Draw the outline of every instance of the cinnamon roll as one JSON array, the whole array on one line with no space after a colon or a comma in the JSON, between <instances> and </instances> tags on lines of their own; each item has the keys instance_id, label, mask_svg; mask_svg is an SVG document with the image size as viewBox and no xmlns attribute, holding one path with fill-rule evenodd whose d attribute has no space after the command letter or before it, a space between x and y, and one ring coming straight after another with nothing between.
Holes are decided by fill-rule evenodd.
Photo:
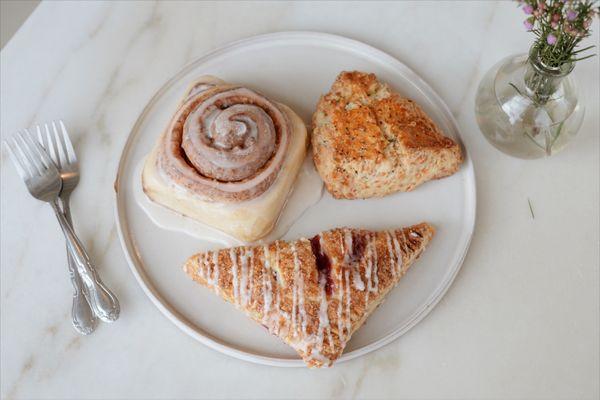
<instances>
[{"instance_id":1,"label":"cinnamon roll","mask_svg":"<svg viewBox=\"0 0 600 400\"><path fill-rule=\"evenodd\" d=\"M229 84L215 77L202 77L191 85L151 154L147 157L142 175L144 192L153 201L180 213L221 230L241 240L254 241L270 232L280 212L305 156L308 141L306 129L300 118L288 107L273 101L257 92L242 86Z\"/></svg>"}]
</instances>

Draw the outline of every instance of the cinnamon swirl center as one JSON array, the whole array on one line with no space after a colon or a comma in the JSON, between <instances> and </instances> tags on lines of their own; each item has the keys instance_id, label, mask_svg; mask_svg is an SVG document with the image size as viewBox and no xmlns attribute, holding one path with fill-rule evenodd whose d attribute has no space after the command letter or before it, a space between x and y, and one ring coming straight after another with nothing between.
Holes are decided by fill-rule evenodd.
<instances>
[{"instance_id":1,"label":"cinnamon swirl center","mask_svg":"<svg viewBox=\"0 0 600 400\"><path fill-rule=\"evenodd\" d=\"M268 189L275 179L281 168L287 148L291 128L286 116L277 105L258 93L245 88L222 85L217 85L194 94L194 88L174 118L167 133L159 155L159 165L166 176L177 183L212 200L239 201L256 197Z\"/></svg>"}]
</instances>

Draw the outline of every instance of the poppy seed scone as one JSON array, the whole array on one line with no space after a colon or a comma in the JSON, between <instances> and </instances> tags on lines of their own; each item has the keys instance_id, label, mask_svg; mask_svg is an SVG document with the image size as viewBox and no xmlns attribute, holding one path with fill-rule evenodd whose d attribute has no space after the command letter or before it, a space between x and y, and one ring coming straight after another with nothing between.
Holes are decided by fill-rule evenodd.
<instances>
[{"instance_id":1,"label":"poppy seed scone","mask_svg":"<svg viewBox=\"0 0 600 400\"><path fill-rule=\"evenodd\" d=\"M335 198L350 199L381 197L397 191L410 191L428 180L446 177L456 172L463 160L460 146L450 138L446 137L436 125L414 101L402 97L391 90L387 84L379 82L374 74L353 71L340 73L327 94L322 96L313 117L313 127L312 142L315 165L328 190Z\"/></svg>"}]
</instances>

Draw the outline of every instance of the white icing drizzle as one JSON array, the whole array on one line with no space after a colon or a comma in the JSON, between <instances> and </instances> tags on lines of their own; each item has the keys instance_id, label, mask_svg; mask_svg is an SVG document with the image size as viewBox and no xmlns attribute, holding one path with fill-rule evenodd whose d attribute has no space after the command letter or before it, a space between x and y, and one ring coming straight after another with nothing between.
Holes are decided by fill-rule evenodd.
<instances>
[{"instance_id":1,"label":"white icing drizzle","mask_svg":"<svg viewBox=\"0 0 600 400\"><path fill-rule=\"evenodd\" d=\"M209 253L204 253L200 256L199 260L198 271L198 275L205 281L207 286L213 288L217 293L219 292L218 279L218 262L214 260L217 252L213 252L213 264L214 264L212 276L211 278L211 268L209 256Z\"/></svg>"},{"instance_id":2,"label":"white icing drizzle","mask_svg":"<svg viewBox=\"0 0 600 400\"><path fill-rule=\"evenodd\" d=\"M344 240L345 250L343 246L344 264L351 267L353 276L353 284L356 289L361 291L365 290L365 285L361 277L359 267L359 263L354 262L351 258L353 243L351 232L349 229L344 229Z\"/></svg>"},{"instance_id":3,"label":"white icing drizzle","mask_svg":"<svg viewBox=\"0 0 600 400\"><path fill-rule=\"evenodd\" d=\"M253 279L254 271L254 252L253 248L251 248L249 254L249 269L248 288L248 292L249 303L252 304L253 302L253 291L254 277ZM254 304L256 301L256 299L254 299Z\"/></svg>"},{"instance_id":4,"label":"white icing drizzle","mask_svg":"<svg viewBox=\"0 0 600 400\"><path fill-rule=\"evenodd\" d=\"M232 273L233 295L234 304L239 306L240 300L239 302L240 292L238 282L238 273L237 268L238 270L237 256L234 248L229 249L229 255L232 263L232 267L231 269Z\"/></svg>"},{"instance_id":5,"label":"white icing drizzle","mask_svg":"<svg viewBox=\"0 0 600 400\"><path fill-rule=\"evenodd\" d=\"M388 231L385 231L386 242L387 246L389 262L393 277L396 278L397 274L397 270L398 264L393 250L392 245L390 234Z\"/></svg>"},{"instance_id":6,"label":"white icing drizzle","mask_svg":"<svg viewBox=\"0 0 600 400\"><path fill-rule=\"evenodd\" d=\"M365 300L365 307L367 307L369 299L370 293L372 290L372 256L371 235L367 235L367 242L365 252L366 250L365 259L365 277L366 281Z\"/></svg>"},{"instance_id":7,"label":"white icing drizzle","mask_svg":"<svg viewBox=\"0 0 600 400\"><path fill-rule=\"evenodd\" d=\"M327 331L329 344L331 349L332 343L332 338L328 315L328 303L326 291L326 280L325 276L321 276L319 280L320 292L319 323L317 331L316 341L311 356L313 358L324 363L329 363L330 360L327 356L323 355L324 337L324 332Z\"/></svg>"},{"instance_id":8,"label":"white icing drizzle","mask_svg":"<svg viewBox=\"0 0 600 400\"><path fill-rule=\"evenodd\" d=\"M334 348L334 344L331 330L331 326L329 323L329 319L328 322L327 329L329 347L333 352ZM328 310L328 305L327 308Z\"/></svg>"},{"instance_id":9,"label":"white icing drizzle","mask_svg":"<svg viewBox=\"0 0 600 400\"><path fill-rule=\"evenodd\" d=\"M343 308L342 304L344 295L344 290L342 269L340 269L338 276L338 288L339 288L337 296L338 304L337 315L337 319L338 337L341 343L342 342L343 332Z\"/></svg>"},{"instance_id":10,"label":"white icing drizzle","mask_svg":"<svg viewBox=\"0 0 600 400\"><path fill-rule=\"evenodd\" d=\"M373 234L372 237L371 243L373 251L372 252L373 257L372 261L373 269L373 278L374 286L372 286L373 292L377 293L378 291L379 280L378 275L378 263L377 238L377 234Z\"/></svg>"},{"instance_id":11,"label":"white icing drizzle","mask_svg":"<svg viewBox=\"0 0 600 400\"><path fill-rule=\"evenodd\" d=\"M304 280L300 275L299 280L299 284L298 288L299 292L299 297L298 308L300 313L301 327L303 335L306 336L307 332L307 327L308 319L306 313L304 294Z\"/></svg>"},{"instance_id":12,"label":"white icing drizzle","mask_svg":"<svg viewBox=\"0 0 600 400\"><path fill-rule=\"evenodd\" d=\"M320 253L324 255L326 254L324 248L325 250L323 239L323 235L324 237L325 233L323 233L319 235L319 243Z\"/></svg>"},{"instance_id":13,"label":"white icing drizzle","mask_svg":"<svg viewBox=\"0 0 600 400\"><path fill-rule=\"evenodd\" d=\"M280 277L278 276L275 283L277 288L276 297L275 309L279 311L279 312L284 319L284 328L288 331L290 326L291 320L291 316L283 310L282 310L280 306L281 302L281 289L282 285L279 281ZM279 266L280 260L280 253L279 242L277 241L274 243L276 252L275 253L275 265ZM276 333L279 333L281 330L281 326L280 321L278 316L275 326Z\"/></svg>"},{"instance_id":14,"label":"white icing drizzle","mask_svg":"<svg viewBox=\"0 0 600 400\"><path fill-rule=\"evenodd\" d=\"M243 248L239 258L240 264L239 289L239 296L241 301L241 305L246 305L248 302L247 285L248 287L248 253L247 248Z\"/></svg>"},{"instance_id":15,"label":"white icing drizzle","mask_svg":"<svg viewBox=\"0 0 600 400\"><path fill-rule=\"evenodd\" d=\"M346 341L347 334L350 333L351 324L350 322L351 318L350 307L351 302L350 293L350 269L354 270L350 264L349 253L352 247L352 237L349 229L344 229L340 237L340 249L343 256L343 263L338 275L338 288L339 288L337 297L338 301L337 318L338 338L341 344L344 345ZM345 301L346 305L344 310L344 294L346 298ZM358 290L364 290L364 282L362 288ZM345 328L347 333L344 331Z\"/></svg>"},{"instance_id":16,"label":"white icing drizzle","mask_svg":"<svg viewBox=\"0 0 600 400\"><path fill-rule=\"evenodd\" d=\"M263 285L262 289L263 293L263 319L262 317L263 325L267 323L269 319L269 311L271 310L272 298L272 292L271 271L270 260L269 255L270 257L268 246L263 246L264 258L264 267L262 277Z\"/></svg>"},{"instance_id":17,"label":"white icing drizzle","mask_svg":"<svg viewBox=\"0 0 600 400\"><path fill-rule=\"evenodd\" d=\"M406 233L404 229L399 230L402 232L403 238L404 239L402 244L406 254L407 254L407 257L410 253L410 250L408 246L408 239L406 235Z\"/></svg>"},{"instance_id":18,"label":"white icing drizzle","mask_svg":"<svg viewBox=\"0 0 600 400\"><path fill-rule=\"evenodd\" d=\"M325 308L327 317L327 324L328 340L330 349L333 350L334 346L334 345L331 332L331 327L329 323L328 312L329 305L327 299L326 295L327 297L326 287L327 279L328 278L324 277L323 294L324 298L327 303ZM326 233L323 233L323 234L319 236L319 242L321 251L324 255L325 248L324 244L323 239Z\"/></svg>"},{"instance_id":19,"label":"white icing drizzle","mask_svg":"<svg viewBox=\"0 0 600 400\"><path fill-rule=\"evenodd\" d=\"M206 282L206 286L211 287L218 294L220 290L219 283L219 270L218 251L213 251L212 256L213 270L211 278L210 255L209 253L204 253L199 257L198 262L198 275Z\"/></svg>"},{"instance_id":20,"label":"white icing drizzle","mask_svg":"<svg viewBox=\"0 0 600 400\"><path fill-rule=\"evenodd\" d=\"M344 264L350 264L351 258L350 260L350 255L353 243L351 232L349 229L344 229L344 238L343 236L344 242L343 250L344 258Z\"/></svg>"},{"instance_id":21,"label":"white icing drizzle","mask_svg":"<svg viewBox=\"0 0 600 400\"><path fill-rule=\"evenodd\" d=\"M396 233L397 232L393 231L389 234L391 234L396 254L397 254L397 261L396 259L398 273L401 274L403 261L402 254L403 254L401 250L400 245L397 239Z\"/></svg>"},{"instance_id":22,"label":"white icing drizzle","mask_svg":"<svg viewBox=\"0 0 600 400\"><path fill-rule=\"evenodd\" d=\"M202 278L204 279L204 269L203 271L204 265L204 259L205 255L204 253L200 255L198 262L197 274Z\"/></svg>"},{"instance_id":23,"label":"white icing drizzle","mask_svg":"<svg viewBox=\"0 0 600 400\"><path fill-rule=\"evenodd\" d=\"M348 335L350 335L351 325L351 311L350 307L351 303L350 290L349 271L345 269L346 302L346 316L345 320L346 328L346 333L343 337L342 343L345 343Z\"/></svg>"},{"instance_id":24,"label":"white icing drizzle","mask_svg":"<svg viewBox=\"0 0 600 400\"><path fill-rule=\"evenodd\" d=\"M292 314L293 321L294 335L297 331L297 323L300 322L303 335L303 337L306 337L307 327L307 318L305 306L304 291L304 280L302 276L296 246L292 242L291 247L294 263L294 285L295 308L293 308L293 316Z\"/></svg>"}]
</instances>

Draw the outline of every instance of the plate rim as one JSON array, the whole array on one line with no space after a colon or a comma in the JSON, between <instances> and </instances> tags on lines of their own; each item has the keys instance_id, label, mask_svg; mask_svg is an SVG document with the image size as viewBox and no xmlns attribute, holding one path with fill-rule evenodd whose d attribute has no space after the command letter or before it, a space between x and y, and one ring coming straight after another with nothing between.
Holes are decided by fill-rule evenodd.
<instances>
[{"instance_id":1,"label":"plate rim","mask_svg":"<svg viewBox=\"0 0 600 400\"><path fill-rule=\"evenodd\" d=\"M467 239L454 268L447 273L445 278L425 303L414 312L405 323L372 343L342 355L335 363L341 363L365 355L390 343L404 334L426 317L448 291L461 268L470 246L475 227L477 206L475 173L472 160L461 137L457 122L446 103L429 84L410 68L391 55L366 43L339 35L313 31L279 31L249 37L227 43L205 53L188 63L162 85L147 102L130 130L120 155L114 182L114 215L120 243L130 270L146 295L165 317L185 333L206 346L227 355L246 361L270 366L287 367L301 367L306 365L301 359L295 359L266 356L238 348L211 335L191 323L163 298L153 285L145 272L144 268L137 263L131 253L139 254L130 237L125 237L125 229L130 236L125 214L122 210L123 197L119 195L121 179L135 135L149 110L160 97L165 92L182 76L198 65L222 53L249 45L283 39L310 39L335 43L374 55L378 59L410 75L414 85L424 96L433 100L451 124L462 147L464 158L462 168L470 184L465 185L467 202L472 203L465 216L465 221L471 224L464 227Z\"/></svg>"}]
</instances>

